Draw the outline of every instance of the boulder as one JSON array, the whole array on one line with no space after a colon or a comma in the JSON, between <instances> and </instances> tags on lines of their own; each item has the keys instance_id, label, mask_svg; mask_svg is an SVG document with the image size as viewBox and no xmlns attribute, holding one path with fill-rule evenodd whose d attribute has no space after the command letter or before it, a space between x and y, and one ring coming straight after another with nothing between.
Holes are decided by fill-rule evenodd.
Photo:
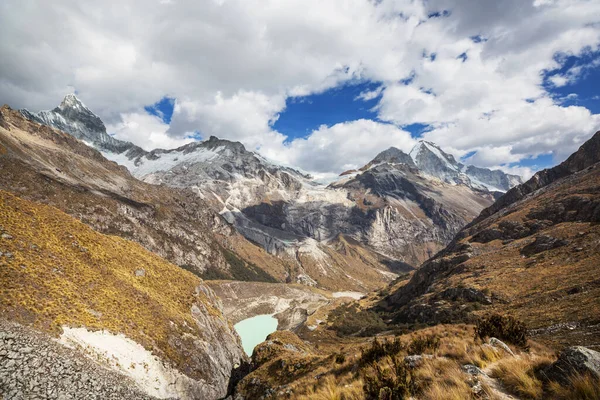
<instances>
[{"instance_id":1,"label":"boulder","mask_svg":"<svg viewBox=\"0 0 600 400\"><path fill-rule=\"evenodd\" d=\"M489 345L495 348L499 348L503 350L509 354L513 356L515 356L513 352L510 348L510 347L500 340L494 337L491 337L488 342Z\"/></svg>"},{"instance_id":2,"label":"boulder","mask_svg":"<svg viewBox=\"0 0 600 400\"><path fill-rule=\"evenodd\" d=\"M560 239L555 238L547 235L541 235L536 237L535 241L526 246L520 251L522 255L529 256L549 250L567 245L568 241Z\"/></svg>"},{"instance_id":3,"label":"boulder","mask_svg":"<svg viewBox=\"0 0 600 400\"><path fill-rule=\"evenodd\" d=\"M564 385L569 383L569 377L578 374L584 375L588 374L600 380L600 353L582 346L573 346L562 351L557 360L543 371L545 376L548 380L555 381Z\"/></svg>"},{"instance_id":4,"label":"boulder","mask_svg":"<svg viewBox=\"0 0 600 400\"><path fill-rule=\"evenodd\" d=\"M478 367L472 364L466 364L462 366L462 370L466 373L470 375L475 376L480 375L487 376L487 374L482 370Z\"/></svg>"},{"instance_id":5,"label":"boulder","mask_svg":"<svg viewBox=\"0 0 600 400\"><path fill-rule=\"evenodd\" d=\"M412 355L406 356L405 355L404 360L409 369L414 369L422 365L425 359L433 359L433 355L423 354L420 355Z\"/></svg>"}]
</instances>

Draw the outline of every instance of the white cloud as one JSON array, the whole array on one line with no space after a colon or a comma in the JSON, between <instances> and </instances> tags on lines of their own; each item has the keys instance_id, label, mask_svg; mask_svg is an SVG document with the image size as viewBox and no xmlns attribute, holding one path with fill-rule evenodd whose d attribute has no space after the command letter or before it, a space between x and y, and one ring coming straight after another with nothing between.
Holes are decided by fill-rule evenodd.
<instances>
[{"instance_id":1,"label":"white cloud","mask_svg":"<svg viewBox=\"0 0 600 400\"><path fill-rule=\"evenodd\" d=\"M121 114L121 121L117 123L107 125L107 132L122 140L129 141L139 145L149 151L158 148L168 149L178 147L193 141L195 139L185 138L174 138L167 135L166 133L170 126L164 123L159 117L143 112L132 112L134 113Z\"/></svg>"},{"instance_id":2,"label":"white cloud","mask_svg":"<svg viewBox=\"0 0 600 400\"><path fill-rule=\"evenodd\" d=\"M358 96L356 96L354 100L360 100L367 101L372 100L380 96L383 90L383 86L382 88L381 86L374 90L370 90L361 92Z\"/></svg>"},{"instance_id":3,"label":"white cloud","mask_svg":"<svg viewBox=\"0 0 600 400\"><path fill-rule=\"evenodd\" d=\"M408 135L392 125L359 120L316 130L310 137L286 142L283 133L273 131L271 123L285 108L286 97L319 92L353 79L380 81L383 89L362 93L358 101L381 97L377 110L381 119L399 126L414 123L432 124L432 129L424 135L459 155L479 150L474 159L482 165L499 165L551 151L558 161L600 127L600 120L585 108L556 104L542 86L543 71L557 69L568 55L590 54L600 44L600 2L581 0L505 0L500 2L451 0L333 0L329 1L311 0L201 0L108 0L100 2L69 0L5 0L0 3L0 100L13 106L47 110L59 103L63 95L75 88L86 103L105 120L117 136L146 147L179 145L191 131L240 141L280 161L294 163L310 172L331 173L365 162L383 148ZM140 111L144 105L153 104L164 96L178 98L170 127ZM549 80L556 86L565 86L579 80L592 65L578 65L563 74L554 74ZM427 19L429 12L449 10L448 16ZM469 38L477 35L486 39L477 43ZM412 76L409 84L399 83Z\"/></svg>"},{"instance_id":4,"label":"white cloud","mask_svg":"<svg viewBox=\"0 0 600 400\"><path fill-rule=\"evenodd\" d=\"M393 125L380 123L369 120L362 119L354 121L336 124L330 127L321 126L305 139L296 139L282 149L277 146L267 147L261 150L267 157L315 173L341 172L362 167L375 157L381 150L394 146L406 152L410 151L416 142L409 133L398 128Z\"/></svg>"}]
</instances>

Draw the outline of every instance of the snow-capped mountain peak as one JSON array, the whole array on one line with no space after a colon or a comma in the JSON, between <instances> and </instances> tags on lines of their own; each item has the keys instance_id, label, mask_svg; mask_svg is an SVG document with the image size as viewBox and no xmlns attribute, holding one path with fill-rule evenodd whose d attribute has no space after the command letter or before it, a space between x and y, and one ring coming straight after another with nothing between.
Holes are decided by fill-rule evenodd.
<instances>
[{"instance_id":1,"label":"snow-capped mountain peak","mask_svg":"<svg viewBox=\"0 0 600 400\"><path fill-rule=\"evenodd\" d=\"M439 147L435 144L431 142L423 140L420 140L409 153L415 164L420 167L422 166L426 168L437 159L445 168L452 170L459 171L461 166L452 155L446 153Z\"/></svg>"},{"instance_id":2,"label":"snow-capped mountain peak","mask_svg":"<svg viewBox=\"0 0 600 400\"><path fill-rule=\"evenodd\" d=\"M87 106L74 94L67 94L61 103L58 107L60 110L71 109L82 111L85 110L91 112Z\"/></svg>"},{"instance_id":3,"label":"snow-capped mountain peak","mask_svg":"<svg viewBox=\"0 0 600 400\"><path fill-rule=\"evenodd\" d=\"M33 113L25 109L19 111L26 118L68 133L90 145L100 151L111 160L115 158L107 155L108 153L116 155L126 152L137 155L147 153L142 149L129 142L118 140L108 134L105 126L102 120L95 114L74 94L67 94L62 101L59 106L51 110L40 111Z\"/></svg>"},{"instance_id":4,"label":"snow-capped mountain peak","mask_svg":"<svg viewBox=\"0 0 600 400\"><path fill-rule=\"evenodd\" d=\"M391 164L404 164L417 169L421 175L455 185L460 184L468 186L478 191L504 192L522 182L520 177L506 174L499 170L492 170L471 166L467 166L457 161L454 156L444 151L436 144L425 140L420 140L407 154L396 148L392 147L380 153L360 171L365 171L372 167L386 163Z\"/></svg>"}]
</instances>

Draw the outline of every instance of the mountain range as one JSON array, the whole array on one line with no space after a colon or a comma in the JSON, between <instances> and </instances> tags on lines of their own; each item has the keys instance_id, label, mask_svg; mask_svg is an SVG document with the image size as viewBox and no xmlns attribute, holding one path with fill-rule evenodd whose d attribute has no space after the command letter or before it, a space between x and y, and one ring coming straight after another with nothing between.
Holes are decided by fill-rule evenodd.
<instances>
[{"instance_id":1,"label":"mountain range","mask_svg":"<svg viewBox=\"0 0 600 400\"><path fill-rule=\"evenodd\" d=\"M430 142L420 141L408 155L395 148L386 149L358 171L346 172L336 181L326 186L318 183L309 176L292 168L277 165L246 149L242 144L212 137L204 141L191 143L176 149L145 151L131 143L118 140L108 134L102 121L74 95L68 95L55 110L34 113L20 110L26 118L66 132L95 148L105 157L126 167L134 177L151 184L162 184L175 188L189 188L221 215L249 240L288 263L298 265L298 271L285 277L300 282L331 287L333 281L340 281L354 289L370 288L392 277L394 273L405 272L416 266L447 244L458 230L494 201L494 197L522 182L518 176L462 164ZM339 257L350 250L363 252L362 262L358 263ZM354 276L365 266L378 274L360 277Z\"/></svg>"},{"instance_id":2,"label":"mountain range","mask_svg":"<svg viewBox=\"0 0 600 400\"><path fill-rule=\"evenodd\" d=\"M382 151L361 168L344 172L333 182L324 185L303 172L273 163L239 143L213 137L174 149L148 151L108 135L104 123L73 94L52 111L33 112L0 107L0 398L263 399L261 398L424 399L567 399L600 397L600 353L596 352L600 330L600 285L597 277L600 211L600 131L560 165L540 172L524 183L516 176L463 164L431 142L420 141L408 154L394 147ZM234 324L258 316L277 319L278 329L246 355Z\"/></svg>"}]
</instances>

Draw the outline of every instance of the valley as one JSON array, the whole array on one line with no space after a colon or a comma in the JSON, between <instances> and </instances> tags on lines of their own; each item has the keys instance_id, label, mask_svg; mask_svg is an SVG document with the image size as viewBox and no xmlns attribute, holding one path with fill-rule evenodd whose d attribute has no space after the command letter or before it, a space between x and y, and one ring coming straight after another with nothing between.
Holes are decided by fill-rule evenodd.
<instances>
[{"instance_id":1,"label":"valley","mask_svg":"<svg viewBox=\"0 0 600 400\"><path fill-rule=\"evenodd\" d=\"M568 393L599 383L600 291L598 276L600 233L600 132L595 135L561 165L539 172L524 183L519 176L463 164L430 141L419 141L408 154L394 147L384 149L362 168L344 172L327 185L294 168L273 163L240 143L211 137L172 150L146 150L108 135L103 122L74 95L68 95L55 110L36 112L0 108L0 345L0 397L39 396L38 389L66 393L60 382L81 380L81 389L102 397L248 400L273 398L308 399L511 399L573 398ZM28 369L42 361L49 350L60 362L62 374L48 378L41 389ZM590 362L561 365L571 350ZM12 378L26 375L27 384Z\"/></svg>"}]
</instances>

